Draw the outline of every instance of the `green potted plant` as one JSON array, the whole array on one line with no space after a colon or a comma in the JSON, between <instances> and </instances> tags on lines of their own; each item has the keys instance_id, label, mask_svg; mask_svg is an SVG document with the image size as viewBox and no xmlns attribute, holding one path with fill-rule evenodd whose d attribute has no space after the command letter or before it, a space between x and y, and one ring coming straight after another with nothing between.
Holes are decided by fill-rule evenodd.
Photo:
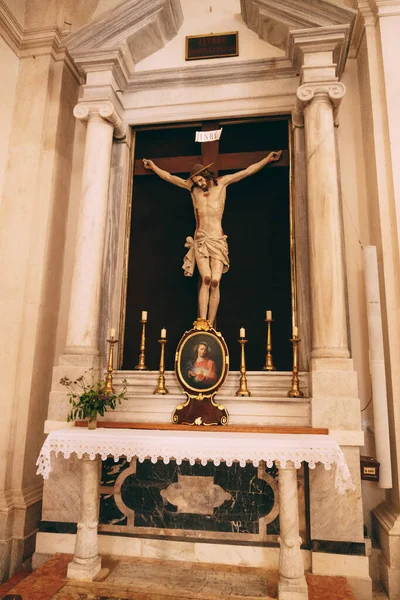
<instances>
[{"instance_id":1,"label":"green potted plant","mask_svg":"<svg viewBox=\"0 0 400 600\"><path fill-rule=\"evenodd\" d=\"M71 408L67 416L67 421L78 420L88 420L88 428L92 429L96 428L96 424L97 414L103 416L107 410L114 410L118 404L120 404L122 399L126 399L126 380L123 380L123 386L110 392L105 390L106 382L100 378L101 372L90 369L73 381L67 377L63 377L60 381L60 384L66 387L68 391L69 403L71 404Z\"/></svg>"}]
</instances>

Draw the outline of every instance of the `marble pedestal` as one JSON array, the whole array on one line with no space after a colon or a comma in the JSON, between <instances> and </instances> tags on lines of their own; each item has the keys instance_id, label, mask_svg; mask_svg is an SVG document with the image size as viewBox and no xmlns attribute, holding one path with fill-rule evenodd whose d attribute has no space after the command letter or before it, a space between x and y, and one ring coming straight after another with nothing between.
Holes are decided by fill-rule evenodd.
<instances>
[{"instance_id":1,"label":"marble pedestal","mask_svg":"<svg viewBox=\"0 0 400 600\"><path fill-rule=\"evenodd\" d=\"M377 539L382 552L379 564L379 570L380 578L391 600L400 600L400 514L396 512L388 502L384 502L375 509L372 513L372 524L375 538Z\"/></svg>"},{"instance_id":2,"label":"marble pedestal","mask_svg":"<svg viewBox=\"0 0 400 600\"><path fill-rule=\"evenodd\" d=\"M81 519L77 526L77 532L74 553L74 559L68 566L67 577L71 579L90 581L94 579L101 569L101 559L98 553L98 525L99 503L99 494L100 458L91 459L86 453L81 460L82 477L81 494Z\"/></svg>"},{"instance_id":3,"label":"marble pedestal","mask_svg":"<svg viewBox=\"0 0 400 600\"><path fill-rule=\"evenodd\" d=\"M306 580L304 574L304 565L300 550L302 540L299 534L299 525L297 479L297 471L293 465L289 463L284 466L278 463L279 475L280 517L280 527L281 531L279 539L280 546L279 569L279 582L278 586L279 594L279 600L308 600L308 589Z\"/></svg>"}]
</instances>

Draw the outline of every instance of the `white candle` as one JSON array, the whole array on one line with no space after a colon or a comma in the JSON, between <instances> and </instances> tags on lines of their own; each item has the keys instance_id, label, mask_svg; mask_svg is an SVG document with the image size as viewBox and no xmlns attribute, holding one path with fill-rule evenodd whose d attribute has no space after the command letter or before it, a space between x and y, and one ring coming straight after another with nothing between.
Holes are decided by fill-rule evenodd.
<instances>
[{"instance_id":1,"label":"white candle","mask_svg":"<svg viewBox=\"0 0 400 600\"><path fill-rule=\"evenodd\" d=\"M298 328L297 326L293 326L293 336L296 337L298 336Z\"/></svg>"},{"instance_id":2,"label":"white candle","mask_svg":"<svg viewBox=\"0 0 400 600\"><path fill-rule=\"evenodd\" d=\"M161 339L166 339L166 328L162 328L161 331Z\"/></svg>"},{"instance_id":3,"label":"white candle","mask_svg":"<svg viewBox=\"0 0 400 600\"><path fill-rule=\"evenodd\" d=\"M114 338L115 334L115 328L111 328L110 333L110 337L113 338Z\"/></svg>"},{"instance_id":4,"label":"white candle","mask_svg":"<svg viewBox=\"0 0 400 600\"><path fill-rule=\"evenodd\" d=\"M245 328L241 327L243 328L240 328L240 338L245 338Z\"/></svg>"},{"instance_id":5,"label":"white candle","mask_svg":"<svg viewBox=\"0 0 400 600\"><path fill-rule=\"evenodd\" d=\"M142 315L141 320L143 321L147 321L147 311L142 311Z\"/></svg>"},{"instance_id":6,"label":"white candle","mask_svg":"<svg viewBox=\"0 0 400 600\"><path fill-rule=\"evenodd\" d=\"M271 310L267 310L266 313L266 321L272 321L272 312Z\"/></svg>"}]
</instances>

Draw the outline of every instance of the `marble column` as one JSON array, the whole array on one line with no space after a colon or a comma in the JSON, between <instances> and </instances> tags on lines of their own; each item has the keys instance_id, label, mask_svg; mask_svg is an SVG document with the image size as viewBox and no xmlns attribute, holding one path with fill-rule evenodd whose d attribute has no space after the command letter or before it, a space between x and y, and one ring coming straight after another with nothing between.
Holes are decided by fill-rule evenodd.
<instances>
[{"instance_id":1,"label":"marble column","mask_svg":"<svg viewBox=\"0 0 400 600\"><path fill-rule=\"evenodd\" d=\"M346 317L345 278L343 251L342 228L334 122L339 104L345 93L345 86L339 82L325 83L309 83L300 86L297 91L298 109L303 110L306 144L309 252L310 272L312 337L312 358L349 358Z\"/></svg>"},{"instance_id":2,"label":"marble column","mask_svg":"<svg viewBox=\"0 0 400 600\"><path fill-rule=\"evenodd\" d=\"M90 355L95 356L99 354L99 325L101 281L105 239L107 207L113 135L116 128L116 137L122 138L124 133L122 124L111 102L104 102L99 105L94 105L87 103L77 105L74 110L75 117L87 122L87 131L82 180L82 195L79 216L78 228L67 332L66 354Z\"/></svg>"},{"instance_id":3,"label":"marble column","mask_svg":"<svg viewBox=\"0 0 400 600\"><path fill-rule=\"evenodd\" d=\"M280 536L278 540L280 544L278 596L280 600L308 600L308 592L307 583L304 574L304 566L300 548L302 540L299 533L297 470L289 460L284 466L277 461L278 473L279 496L280 508Z\"/></svg>"},{"instance_id":4,"label":"marble column","mask_svg":"<svg viewBox=\"0 0 400 600\"><path fill-rule=\"evenodd\" d=\"M68 565L67 577L71 579L90 581L94 579L101 569L101 559L98 553L98 534L97 530L98 526L99 506L100 459L97 456L94 460L90 460L89 455L85 454L80 461L82 470L81 509L81 514L80 521L77 526L77 533L76 537L73 561Z\"/></svg>"}]
</instances>

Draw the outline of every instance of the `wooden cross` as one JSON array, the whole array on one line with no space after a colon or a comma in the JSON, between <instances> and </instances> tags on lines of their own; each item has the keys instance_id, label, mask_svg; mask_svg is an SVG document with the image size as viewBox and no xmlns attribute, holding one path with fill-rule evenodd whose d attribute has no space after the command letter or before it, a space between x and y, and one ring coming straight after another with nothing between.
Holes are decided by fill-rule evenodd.
<instances>
[{"instance_id":1,"label":"wooden cross","mask_svg":"<svg viewBox=\"0 0 400 600\"><path fill-rule=\"evenodd\" d=\"M219 140L215 141L200 143L201 154L194 156L181 156L162 158L146 156L146 158L153 160L158 167L171 173L189 173L193 165L197 163L205 165L214 163L210 169L217 177L219 171L224 171L231 170L235 171L245 169L250 165L258 162L267 156L271 151L281 149L279 148L250 152L225 153L220 155L219 150ZM289 165L289 155L288 150L283 150L282 155L279 161L270 163L267 168L286 167ZM153 173L143 167L142 159L135 159L135 175L148 175ZM209 121L202 126L202 131L212 131L220 128L219 121Z\"/></svg>"}]
</instances>

